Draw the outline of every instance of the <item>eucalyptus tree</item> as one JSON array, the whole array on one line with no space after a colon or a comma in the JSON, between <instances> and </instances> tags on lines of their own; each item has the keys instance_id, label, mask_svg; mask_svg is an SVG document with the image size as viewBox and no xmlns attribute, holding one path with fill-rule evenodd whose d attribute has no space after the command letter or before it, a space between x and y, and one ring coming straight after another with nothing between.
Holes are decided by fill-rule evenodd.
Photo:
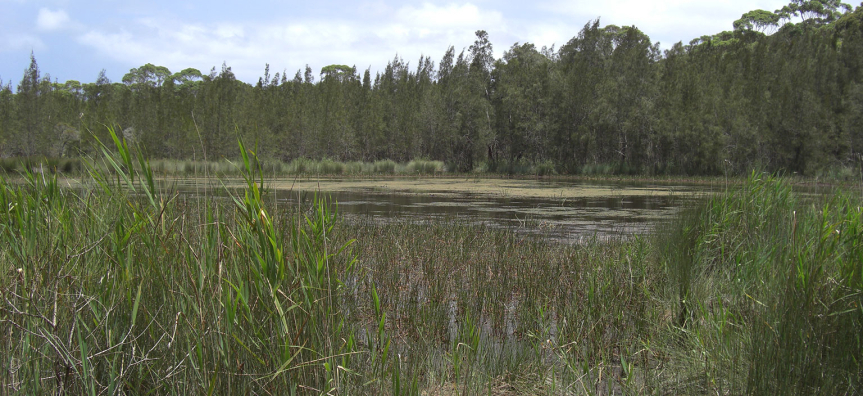
<instances>
[{"instance_id":1,"label":"eucalyptus tree","mask_svg":"<svg viewBox=\"0 0 863 396\"><path fill-rule=\"evenodd\" d=\"M781 19L789 20L793 17L799 17L803 23L808 24L822 25L836 21L840 17L846 12L851 11L851 7L847 4L843 3L838 0L792 0L789 4L775 11Z\"/></svg>"},{"instance_id":2,"label":"eucalyptus tree","mask_svg":"<svg viewBox=\"0 0 863 396\"><path fill-rule=\"evenodd\" d=\"M464 57L464 53L460 54L451 73L455 84L448 88L453 89L459 110L456 114L458 129L453 151L455 166L461 171L470 171L475 167L475 163L484 157L494 142L495 138L492 126L493 110L491 103L491 70L493 66L493 48L486 31L480 30L475 33L476 37L474 44L469 47L469 60Z\"/></svg>"},{"instance_id":3,"label":"eucalyptus tree","mask_svg":"<svg viewBox=\"0 0 863 396\"><path fill-rule=\"evenodd\" d=\"M653 44L648 36L635 27L627 27L617 28L612 25L605 28L613 47L605 78L600 89L598 105L602 106L600 123L606 130L606 141L607 161L630 167L638 167L647 162L652 154L654 119L654 104L656 99L654 65L659 57L659 43Z\"/></svg>"},{"instance_id":4,"label":"eucalyptus tree","mask_svg":"<svg viewBox=\"0 0 863 396\"><path fill-rule=\"evenodd\" d=\"M132 86L141 85L153 87L161 86L165 81L171 78L172 74L169 69L163 66L158 66L148 63L137 68L133 68L123 76L122 81L125 84Z\"/></svg>"},{"instance_id":5,"label":"eucalyptus tree","mask_svg":"<svg viewBox=\"0 0 863 396\"><path fill-rule=\"evenodd\" d=\"M0 80L0 156L10 155L11 153L8 148L13 131L15 131L14 119L13 117L16 112L14 98L11 87L11 82L7 82L5 86L1 78Z\"/></svg>"},{"instance_id":6,"label":"eucalyptus tree","mask_svg":"<svg viewBox=\"0 0 863 396\"><path fill-rule=\"evenodd\" d=\"M753 167L810 173L863 160L863 57L862 9L850 13L848 6L835 0L813 1L795 0L775 13L757 9L743 14L731 30L702 36L685 45L679 42L661 56L655 43L636 27L600 26L599 20L592 21L557 51L525 43L512 46L496 61L487 31L477 31L473 43L460 52L450 45L437 65L424 55L413 66L397 56L378 74L341 64L325 66L317 77L308 65L291 79L285 72L271 75L268 64L255 87L238 81L226 64L206 75L191 67L176 73L151 63L129 70L120 83L110 83L103 69L95 83L53 82L40 75L34 58L15 94L8 83L0 89L0 155L61 155L58 143L80 132L82 149L90 148L89 135L106 139L103 124L131 127L152 156L214 159L231 154L235 134L260 143L260 155L288 160L299 157L375 160L387 158L404 161L423 156L446 161L450 169L469 171L486 162L489 169L511 169L518 159L533 162L552 160L560 172L577 172L592 164L618 165L617 171L696 173L744 172Z\"/></svg>"},{"instance_id":7,"label":"eucalyptus tree","mask_svg":"<svg viewBox=\"0 0 863 396\"><path fill-rule=\"evenodd\" d=\"M371 161L378 159L378 150L384 144L384 127L382 99L378 88L379 82L379 76L372 82L371 71L368 67L363 73L361 87L354 98L356 114L354 121L354 125L356 136L356 152L352 159Z\"/></svg>"},{"instance_id":8,"label":"eucalyptus tree","mask_svg":"<svg viewBox=\"0 0 863 396\"><path fill-rule=\"evenodd\" d=\"M447 161L452 163L456 151L459 117L460 117L458 99L456 93L458 82L454 73L455 50L454 46L449 46L438 65L437 78L433 96L429 100L429 105L433 108L435 131L430 137L429 148L429 157ZM463 54L458 57L463 59Z\"/></svg>"},{"instance_id":9,"label":"eucalyptus tree","mask_svg":"<svg viewBox=\"0 0 863 396\"><path fill-rule=\"evenodd\" d=\"M173 82L179 86L192 86L199 85L203 78L202 73L198 69L192 68L187 68L171 75L169 79L175 81Z\"/></svg>"},{"instance_id":10,"label":"eucalyptus tree","mask_svg":"<svg viewBox=\"0 0 863 396\"><path fill-rule=\"evenodd\" d=\"M239 104L245 100L246 88L245 84L237 80L230 67L223 63L219 73L213 68L208 76L204 77L204 81L201 94L197 102L195 114L195 121L201 135L203 150L194 152L197 159L202 157L213 160L232 155L231 147L236 135L238 127Z\"/></svg>"},{"instance_id":11,"label":"eucalyptus tree","mask_svg":"<svg viewBox=\"0 0 863 396\"><path fill-rule=\"evenodd\" d=\"M354 130L354 123L352 119L357 113L352 109L356 103L354 98L361 86L355 67L343 65L330 65L322 68L320 82L317 87L321 94L319 121L322 129L316 137L317 141L317 156L336 158L343 160L351 159L355 149L356 134Z\"/></svg>"},{"instance_id":12,"label":"eucalyptus tree","mask_svg":"<svg viewBox=\"0 0 863 396\"><path fill-rule=\"evenodd\" d=\"M577 172L582 165L589 163L599 163L606 160L602 154L599 141L603 135L598 129L596 119L602 115L598 113L596 100L600 94L600 89L612 51L611 43L596 19L586 24L578 35L561 47L559 55L563 77L563 94L559 102L558 117L559 127L553 137L556 162L569 172Z\"/></svg>"},{"instance_id":13,"label":"eucalyptus tree","mask_svg":"<svg viewBox=\"0 0 863 396\"><path fill-rule=\"evenodd\" d=\"M857 163L863 174L863 3L854 12L844 15L836 24L837 42L841 43L838 61L840 65L839 80L843 90L841 104L841 119L843 134L842 139L846 140L850 149L845 162Z\"/></svg>"},{"instance_id":14,"label":"eucalyptus tree","mask_svg":"<svg viewBox=\"0 0 863 396\"><path fill-rule=\"evenodd\" d=\"M436 114L440 109L440 97L436 83L436 75L435 64L430 57L421 55L419 59L415 74L416 78L416 87L415 91L417 112L414 119L416 124L417 134L415 141L416 145L413 149L414 157L419 156L429 158L437 150L438 138L440 131L440 117Z\"/></svg>"},{"instance_id":15,"label":"eucalyptus tree","mask_svg":"<svg viewBox=\"0 0 863 396\"><path fill-rule=\"evenodd\" d=\"M29 67L25 71L21 81L17 87L15 97L16 105L17 131L11 135L13 153L17 155L32 156L46 152L46 148L50 145L49 134L53 126L52 122L57 120L51 120L48 113L51 99L52 86L49 76L41 76L35 57L31 52Z\"/></svg>"},{"instance_id":16,"label":"eucalyptus tree","mask_svg":"<svg viewBox=\"0 0 863 396\"><path fill-rule=\"evenodd\" d=\"M121 86L125 87L122 83L118 86L113 85L109 78L107 77L106 70L102 69L98 74L95 82L83 84L83 99L85 103L83 111L80 117L80 122L82 134L82 149L86 150L93 147L91 140L91 136L95 136L103 141L110 139L103 125L111 125L118 122L117 110L119 101L114 91Z\"/></svg>"},{"instance_id":17,"label":"eucalyptus tree","mask_svg":"<svg viewBox=\"0 0 863 396\"><path fill-rule=\"evenodd\" d=\"M64 84L56 83L52 84L52 93L54 104L54 111L48 116L56 120L50 133L52 142L47 149L45 154L55 157L73 156L79 154L82 121L81 116L84 104L82 86L78 80L67 80Z\"/></svg>"},{"instance_id":18,"label":"eucalyptus tree","mask_svg":"<svg viewBox=\"0 0 863 396\"><path fill-rule=\"evenodd\" d=\"M744 13L741 18L733 22L734 31L748 30L755 31L765 34L771 34L778 29L781 16L776 13L760 9Z\"/></svg>"},{"instance_id":19,"label":"eucalyptus tree","mask_svg":"<svg viewBox=\"0 0 863 396\"><path fill-rule=\"evenodd\" d=\"M554 123L551 115L552 105L551 84L549 80L552 74L552 60L537 51L534 45L528 43L520 45L517 43L504 53L503 58L495 63L493 74L494 87L493 103L495 107L497 137L501 145L500 150L505 157L510 173L514 168L515 161L524 156L535 162L549 159L549 135ZM495 161L497 152L490 152L490 161Z\"/></svg>"},{"instance_id":20,"label":"eucalyptus tree","mask_svg":"<svg viewBox=\"0 0 863 396\"><path fill-rule=\"evenodd\" d=\"M122 126L135 131L140 144L152 154L162 157L172 157L177 154L171 145L178 144L171 115L175 104L173 99L175 89L173 75L168 68L148 63L137 68L133 68L123 76L122 81L127 88L122 91L125 106L122 112L125 116L121 120Z\"/></svg>"}]
</instances>

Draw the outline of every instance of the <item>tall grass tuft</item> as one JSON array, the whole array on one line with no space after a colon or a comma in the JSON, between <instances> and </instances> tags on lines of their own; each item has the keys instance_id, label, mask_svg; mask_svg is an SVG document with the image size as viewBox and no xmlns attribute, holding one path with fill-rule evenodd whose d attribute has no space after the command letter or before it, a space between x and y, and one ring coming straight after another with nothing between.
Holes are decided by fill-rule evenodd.
<instances>
[{"instance_id":1,"label":"tall grass tuft","mask_svg":"<svg viewBox=\"0 0 863 396\"><path fill-rule=\"evenodd\" d=\"M263 177L278 170L239 140L239 163L202 163L218 174L227 165L246 182L241 191L229 190L230 200L182 195L154 182L154 164L110 129L111 143L100 146L101 159L85 162L89 182L79 189L61 189L55 175L24 170L19 181L0 181L0 393L21 394L499 394L855 394L863 387L863 241L863 199L840 191L825 197L799 196L786 180L755 173L740 187L712 198L648 236L560 245L455 220L383 223L338 218L335 203L317 195L292 207L275 207ZM396 163L383 163L380 169L398 171ZM296 161L293 169L319 164Z\"/></svg>"},{"instance_id":2,"label":"tall grass tuft","mask_svg":"<svg viewBox=\"0 0 863 396\"><path fill-rule=\"evenodd\" d=\"M863 264L863 216L860 199L840 192L824 198L799 200L787 181L754 172L741 189L714 198L702 209L673 229L674 235L662 256L672 282L669 289L679 315L675 335L685 347L673 351L685 381L677 383L689 392L777 394L854 393L863 383L863 366L859 360L863 347L859 334L863 327L863 292L860 275Z\"/></svg>"},{"instance_id":3,"label":"tall grass tuft","mask_svg":"<svg viewBox=\"0 0 863 396\"><path fill-rule=\"evenodd\" d=\"M169 190L157 190L148 161L111 130L114 148L101 145L102 163L87 165L92 182L80 190L60 190L55 177L25 171L23 185L0 180L0 240L2 300L0 304L1 393L139 394L154 393L203 394L264 392L286 394L316 389L326 392L340 388L355 347L345 333L338 299L343 287L338 278L350 272L351 263L330 240L335 214L326 200L316 199L307 211L272 216L265 203L260 162L241 145L247 189L230 202L185 198Z\"/></svg>"},{"instance_id":4,"label":"tall grass tuft","mask_svg":"<svg viewBox=\"0 0 863 396\"><path fill-rule=\"evenodd\" d=\"M82 160L77 158L57 157L44 157L34 156L32 157L22 157L0 158L0 173L4 173L8 175L16 175L25 171L43 173L79 174L82 170Z\"/></svg>"},{"instance_id":5,"label":"tall grass tuft","mask_svg":"<svg viewBox=\"0 0 863 396\"><path fill-rule=\"evenodd\" d=\"M379 161L375 161L373 165L374 165L374 172L377 174L395 174L397 165L394 161L388 160L381 160Z\"/></svg>"},{"instance_id":6,"label":"tall grass tuft","mask_svg":"<svg viewBox=\"0 0 863 396\"><path fill-rule=\"evenodd\" d=\"M438 161L424 160L418 159L409 162L406 166L407 169L407 173L412 174L434 175L437 174L445 172L445 166L442 161Z\"/></svg>"}]
</instances>

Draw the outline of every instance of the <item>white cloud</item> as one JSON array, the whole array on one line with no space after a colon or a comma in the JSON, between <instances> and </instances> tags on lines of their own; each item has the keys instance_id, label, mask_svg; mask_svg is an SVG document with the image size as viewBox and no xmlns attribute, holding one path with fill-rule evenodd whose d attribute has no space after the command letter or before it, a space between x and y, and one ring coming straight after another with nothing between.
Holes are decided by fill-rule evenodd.
<instances>
[{"instance_id":1,"label":"white cloud","mask_svg":"<svg viewBox=\"0 0 863 396\"><path fill-rule=\"evenodd\" d=\"M109 57L136 67L149 62L176 70L188 67L197 67L206 73L211 66L218 66L225 61L240 79L249 82L255 81L260 76L265 64L270 62L275 68L290 62L293 69L299 67L306 62L310 63L349 47L351 32L329 26L310 24L284 24L252 25L221 24L217 25L166 23L150 21L140 21L134 33L124 30L117 32L105 32L93 30L79 37L78 41Z\"/></svg>"},{"instance_id":2,"label":"white cloud","mask_svg":"<svg viewBox=\"0 0 863 396\"><path fill-rule=\"evenodd\" d=\"M484 1L440 3L428 2L394 7L380 0L371 0L358 5L352 16L322 18L297 15L263 20L239 20L228 18L219 21L191 22L181 16L174 19L161 17L126 21L122 28L94 27L77 38L78 42L131 68L150 62L176 70L194 66L205 72L225 61L242 81L256 82L267 62L271 65L271 72L286 69L290 76L308 63L315 72L327 64L356 65L361 70L371 66L373 72L380 71L396 54L413 65L421 55L430 56L436 63L451 44L459 51L473 44L475 30L487 30L499 58L514 42L533 43L538 48L555 44L557 49L578 34L584 24L600 16L602 24L635 25L666 48L675 42L730 29L732 21L752 8L776 9L775 3L786 0L755 0L750 3L719 0L710 3L691 0L669 0L665 2L648 2L637 0L596 1L578 4L569 0L541 0L523 11L507 11L499 5ZM64 12L45 10L44 28L74 24Z\"/></svg>"},{"instance_id":3,"label":"white cloud","mask_svg":"<svg viewBox=\"0 0 863 396\"><path fill-rule=\"evenodd\" d=\"M201 19L179 14L173 18L162 12L149 13L147 18L121 20L119 26L92 25L86 29L62 10L40 9L37 25L42 32L61 29L82 33L74 36L79 43L129 68L150 62L176 70L194 66L205 72L225 61L242 81L255 82L268 62L273 72L287 69L289 76L309 63L315 72L327 64L356 65L361 70L371 66L372 72L381 71L396 54L414 66L420 55L429 56L437 63L450 45L455 46L457 53L473 43L475 30L483 29L488 32L498 58L514 43L533 43L538 48L554 45L558 48L575 36L588 21L601 16L601 24L634 25L667 48L675 42L731 29L731 23L743 13L755 8L776 9L788 0L717 0L710 2L691 0L668 0L664 2L637 0L580 1L576 0L538 0L530 4L511 4L481 0L425 0L421 2L399 3L389 0L362 0L343 13L313 16L302 12L277 12L244 20L224 13ZM0 48L13 46L0 43ZM39 38L29 37L35 43Z\"/></svg>"},{"instance_id":4,"label":"white cloud","mask_svg":"<svg viewBox=\"0 0 863 396\"><path fill-rule=\"evenodd\" d=\"M0 37L0 53L7 52L18 52L32 50L38 51L46 47L40 38L27 34L2 34Z\"/></svg>"},{"instance_id":5,"label":"white cloud","mask_svg":"<svg viewBox=\"0 0 863 396\"><path fill-rule=\"evenodd\" d=\"M469 2L462 5L452 4L442 7L429 3L424 3L420 9L410 6L403 7L396 12L396 21L407 26L414 27L414 29L429 28L436 30L447 29L457 29L472 28L477 29L503 25L503 17L498 11L482 10Z\"/></svg>"},{"instance_id":6,"label":"white cloud","mask_svg":"<svg viewBox=\"0 0 863 396\"><path fill-rule=\"evenodd\" d=\"M283 20L260 23L186 23L182 21L159 19L140 19L120 30L108 31L94 29L78 37L78 42L95 49L101 54L135 67L149 62L177 70L188 67L196 67L205 72L225 61L239 78L253 83L262 73L265 64L269 62L272 70L288 69L289 77L298 69L308 64L316 71L327 64L342 64L355 65L361 70L371 66L372 72L381 71L385 65L396 53L413 64L422 54L439 60L450 44L460 49L473 43L475 29L502 29L506 22L499 12L481 9L471 3L442 6L424 4L420 7L408 6L386 12L382 6L374 9L379 14L375 21L338 19L325 19Z\"/></svg>"},{"instance_id":7,"label":"white cloud","mask_svg":"<svg viewBox=\"0 0 863 396\"><path fill-rule=\"evenodd\" d=\"M526 26L523 27L522 32L517 35L521 38L521 43L533 43L538 49L544 46L551 47L553 44L557 50L561 45L565 44L578 32L574 30L572 25L561 23L545 23Z\"/></svg>"},{"instance_id":8,"label":"white cloud","mask_svg":"<svg viewBox=\"0 0 863 396\"><path fill-rule=\"evenodd\" d=\"M583 19L582 24L592 19L599 17L602 25L614 24L621 26L634 25L651 37L652 41L661 41L663 47L667 48L677 41L687 42L697 37L718 33L725 30L732 30L732 23L746 12L756 9L774 10L789 2L785 0L758 0L754 1L732 0L716 0L708 2L699 0L671 0L661 1L621 0L599 1L580 3L564 0L553 0L539 5L544 9L579 19Z\"/></svg>"},{"instance_id":9,"label":"white cloud","mask_svg":"<svg viewBox=\"0 0 863 396\"><path fill-rule=\"evenodd\" d=\"M52 31L62 29L71 25L71 21L67 13L63 10L52 11L49 9L44 7L39 9L36 24L38 29L44 31Z\"/></svg>"},{"instance_id":10,"label":"white cloud","mask_svg":"<svg viewBox=\"0 0 863 396\"><path fill-rule=\"evenodd\" d=\"M376 0L374 1L367 1L359 4L357 8L357 12L360 17L367 18L375 18L387 15L392 12L392 8L388 5L382 0Z\"/></svg>"}]
</instances>

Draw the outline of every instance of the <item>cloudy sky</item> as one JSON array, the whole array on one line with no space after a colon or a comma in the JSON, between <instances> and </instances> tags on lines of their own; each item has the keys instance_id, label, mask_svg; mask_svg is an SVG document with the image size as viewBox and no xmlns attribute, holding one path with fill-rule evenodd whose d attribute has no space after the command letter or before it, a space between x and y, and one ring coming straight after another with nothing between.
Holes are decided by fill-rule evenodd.
<instances>
[{"instance_id":1,"label":"cloudy sky","mask_svg":"<svg viewBox=\"0 0 863 396\"><path fill-rule=\"evenodd\" d=\"M30 51L34 53L41 71L60 81L71 79L93 83L103 67L112 81L119 81L131 68L150 63L168 67L173 73L189 66L205 72L226 62L241 80L253 83L262 75L265 63L270 63L271 74L286 69L290 77L307 63L317 74L324 65L335 64L355 65L361 70L371 67L373 73L382 69L396 54L414 66L422 53L437 63L450 45L460 50L472 44L475 30L484 29L488 32L498 58L515 42L530 42L538 47L565 44L590 20L599 17L602 24L635 25L666 49L676 42L731 29L733 21L752 9L774 10L789 2L778 0L675 0L653 1L648 0L416 1L373 0L341 1L321 0L289 1L262 0L239 2L140 0L0 0L0 80L17 85L29 63Z\"/></svg>"}]
</instances>

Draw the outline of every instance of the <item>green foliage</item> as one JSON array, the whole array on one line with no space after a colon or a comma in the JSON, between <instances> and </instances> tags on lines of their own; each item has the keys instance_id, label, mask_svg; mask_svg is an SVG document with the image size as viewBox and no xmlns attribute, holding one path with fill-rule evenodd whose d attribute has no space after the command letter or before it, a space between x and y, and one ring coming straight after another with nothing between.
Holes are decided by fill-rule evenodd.
<instances>
[{"instance_id":1,"label":"green foliage","mask_svg":"<svg viewBox=\"0 0 863 396\"><path fill-rule=\"evenodd\" d=\"M742 188L711 199L709 205L684 217L670 229L669 239L663 243L662 258L672 283L669 291L678 297L677 312L680 342L692 349L675 357L684 376L691 376L690 391L710 387L732 393L764 394L852 393L863 381L858 355L863 347L858 335L863 319L860 270L863 247L859 236L863 222L859 198L839 192L813 202L800 203L787 182L768 176L754 173ZM713 356L707 363L694 367L705 356Z\"/></svg>"},{"instance_id":2,"label":"green foliage","mask_svg":"<svg viewBox=\"0 0 863 396\"><path fill-rule=\"evenodd\" d=\"M159 392L193 394L265 390L278 393L296 392L299 384L327 390L343 387L343 373L326 369L339 363L349 368L348 357L358 353L354 344L342 345L339 298L343 285L337 279L350 276L353 261L342 254L347 245L334 245L330 240L336 214L325 199L315 199L310 212L282 217L271 216L264 202L260 161L240 143L247 188L229 203L199 198L193 204L155 186L148 161L112 130L108 131L114 147L100 146L102 161L88 164L92 182L77 190L61 189L55 176L24 171L18 183L0 179L0 240L0 261L13 270L0 273L4 301L0 304L3 383L9 392L94 394Z\"/></svg>"},{"instance_id":3,"label":"green foliage","mask_svg":"<svg viewBox=\"0 0 863 396\"><path fill-rule=\"evenodd\" d=\"M321 81L326 81L330 79L336 80L338 82L346 82L350 80L354 80L357 78L356 73L355 67L351 67L344 65L331 65L323 67L320 74L321 76Z\"/></svg>"},{"instance_id":4,"label":"green foliage","mask_svg":"<svg viewBox=\"0 0 863 396\"><path fill-rule=\"evenodd\" d=\"M27 171L49 174L59 173L73 175L79 174L84 171L83 161L78 158L57 158L35 157L16 157L10 158L0 159L0 173L4 174L9 177L18 175Z\"/></svg>"},{"instance_id":5,"label":"green foliage","mask_svg":"<svg viewBox=\"0 0 863 396\"><path fill-rule=\"evenodd\" d=\"M775 12L781 19L789 19L792 17L800 17L804 23L810 23L821 24L833 22L841 16L843 12L847 12L851 10L850 6L837 0L793 0L788 4Z\"/></svg>"},{"instance_id":6,"label":"green foliage","mask_svg":"<svg viewBox=\"0 0 863 396\"><path fill-rule=\"evenodd\" d=\"M744 30L753 30L767 34L771 33L777 29L781 18L779 14L760 9L748 12L742 15L740 19L734 21L733 26L735 31Z\"/></svg>"},{"instance_id":7,"label":"green foliage","mask_svg":"<svg viewBox=\"0 0 863 396\"><path fill-rule=\"evenodd\" d=\"M129 85L161 86L166 81L170 79L172 75L169 69L163 66L158 66L148 63L140 67L131 69L122 79L123 83ZM193 76L194 74L194 69L186 69L183 71ZM199 71L197 75L201 75Z\"/></svg>"},{"instance_id":8,"label":"green foliage","mask_svg":"<svg viewBox=\"0 0 863 396\"><path fill-rule=\"evenodd\" d=\"M0 272L0 380L9 392L22 394L269 393L394 394L473 394L499 392L506 394L608 393L751 394L848 394L860 389L863 321L863 206L859 193L799 194L784 180L759 173L656 230L658 236L605 241L590 238L574 245L560 245L454 220L386 223L339 220L334 202L316 196L293 207L276 206L264 182L268 164L239 138L240 159L234 168L246 184L227 199L181 196L169 186L155 184L153 166L138 148L109 127L106 140L94 139L102 156L85 164L90 177L78 189L64 188L55 176L25 167L15 179L0 177L0 265L8 269ZM434 162L415 161L413 170L438 167Z\"/></svg>"},{"instance_id":9,"label":"green foliage","mask_svg":"<svg viewBox=\"0 0 863 396\"><path fill-rule=\"evenodd\" d=\"M440 161L418 160L412 160L406 165L406 169L407 173L411 174L415 174L432 175L443 173L445 171L445 167L444 163Z\"/></svg>"},{"instance_id":10,"label":"green foliage","mask_svg":"<svg viewBox=\"0 0 863 396\"><path fill-rule=\"evenodd\" d=\"M119 83L111 83L102 71L94 83L53 82L39 71L34 55L16 93L0 82L0 157L66 157L99 152L94 136L105 142L110 138L102 125L118 125L120 130L134 130L137 141L156 159L213 162L238 159L232 147L236 136L258 144L260 157L267 161L316 161L315 169L297 171L323 174L360 173L356 170L338 169L337 163L392 161L403 164L419 157L444 162L449 171L527 173L551 163L558 174L606 171L594 164L615 164L608 173L744 175L754 168L815 176L854 166L863 150L861 96L863 81L863 40L860 33L861 7L853 12L841 1L793 1L776 12L757 10L746 12L725 31L676 44L664 52L638 27L602 26L598 20L588 22L577 35L559 48L537 48L531 43L514 44L495 60L490 35L479 29L472 44L459 54L450 45L437 65L426 55L411 63L396 56L376 75L342 63L322 67L318 84L309 66L289 79L286 71L271 76L269 64L255 86L237 80L228 64L205 74L191 67L176 73L149 63L129 71Z\"/></svg>"}]
</instances>

